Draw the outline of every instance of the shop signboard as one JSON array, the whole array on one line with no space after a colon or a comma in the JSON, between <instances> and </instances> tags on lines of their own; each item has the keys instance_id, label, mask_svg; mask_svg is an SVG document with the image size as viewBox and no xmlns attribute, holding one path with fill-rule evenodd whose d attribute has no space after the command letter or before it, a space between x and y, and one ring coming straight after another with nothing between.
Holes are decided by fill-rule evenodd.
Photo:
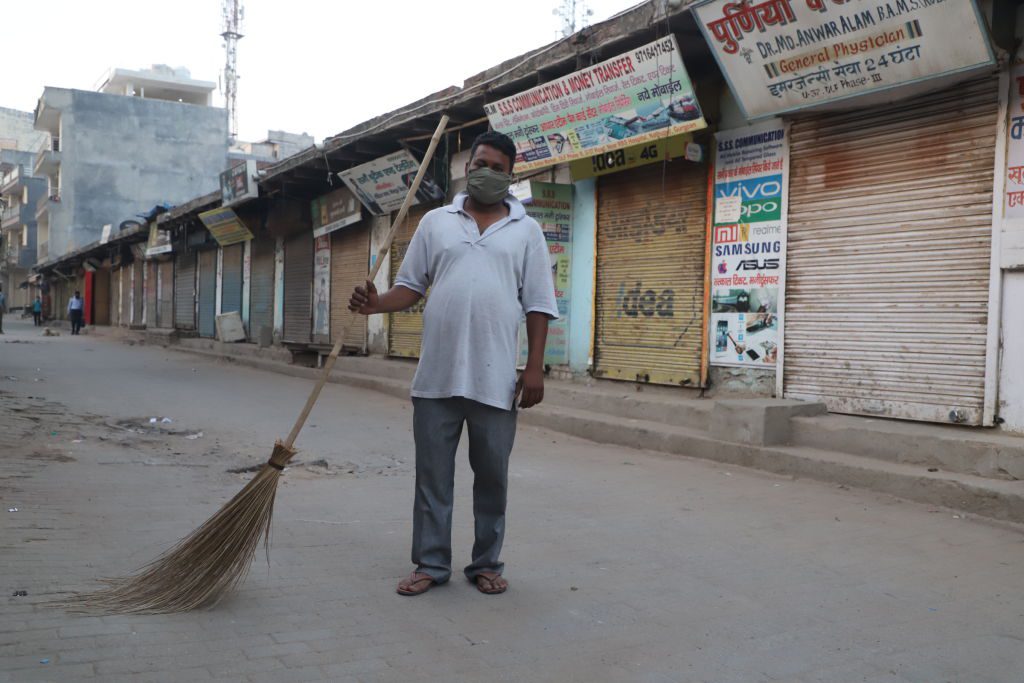
<instances>
[{"instance_id":1,"label":"shop signboard","mask_svg":"<svg viewBox=\"0 0 1024 683\"><path fill-rule=\"evenodd\" d=\"M485 106L485 111L493 128L511 137L517 146L516 171L521 172L605 154L609 152L705 128L706 124L684 65L674 36L670 35L621 55Z\"/></svg>"},{"instance_id":2,"label":"shop signboard","mask_svg":"<svg viewBox=\"0 0 1024 683\"><path fill-rule=\"evenodd\" d=\"M531 181L525 181L530 183L530 199L528 204L524 204L527 214L539 223L547 240L559 319L550 322L549 326L544 362L549 365L568 365L569 303L571 274L572 185ZM520 329L520 364L526 364L528 350L525 324Z\"/></svg>"},{"instance_id":3,"label":"shop signboard","mask_svg":"<svg viewBox=\"0 0 1024 683\"><path fill-rule=\"evenodd\" d=\"M150 231L145 254L148 259L158 255L172 253L173 249L171 242L171 238L170 231L162 230L157 230L157 224L155 221L150 224Z\"/></svg>"},{"instance_id":4,"label":"shop signboard","mask_svg":"<svg viewBox=\"0 0 1024 683\"><path fill-rule=\"evenodd\" d=\"M578 180L605 175L654 163L685 156L692 137L689 133L665 138L660 138L651 142L627 147L570 162L570 170L573 180Z\"/></svg>"},{"instance_id":5,"label":"shop signboard","mask_svg":"<svg viewBox=\"0 0 1024 683\"><path fill-rule=\"evenodd\" d=\"M228 208L218 208L197 214L200 220L221 247L228 246L253 239L253 235L232 209Z\"/></svg>"},{"instance_id":6,"label":"shop signboard","mask_svg":"<svg viewBox=\"0 0 1024 683\"><path fill-rule=\"evenodd\" d=\"M311 212L314 228L313 237L317 238L361 221L361 212L360 203L352 191L345 187L340 187L339 189L313 200L311 204Z\"/></svg>"},{"instance_id":7,"label":"shop signboard","mask_svg":"<svg viewBox=\"0 0 1024 683\"><path fill-rule=\"evenodd\" d=\"M374 215L383 215L399 209L419 169L419 163L409 151L401 150L341 172L338 175L345 184ZM441 200L444 194L429 177L424 177L414 199L413 204Z\"/></svg>"},{"instance_id":8,"label":"shop signboard","mask_svg":"<svg viewBox=\"0 0 1024 683\"><path fill-rule=\"evenodd\" d=\"M717 133L714 172L714 221L712 226L710 348L712 365L753 367L774 369L777 361L780 325L779 300L784 284L787 216L788 128L783 122L773 121L749 127Z\"/></svg>"},{"instance_id":9,"label":"shop signboard","mask_svg":"<svg viewBox=\"0 0 1024 683\"><path fill-rule=\"evenodd\" d=\"M255 160L247 160L219 174L222 206L226 207L250 199L258 198L259 190L255 180L257 170Z\"/></svg>"},{"instance_id":10,"label":"shop signboard","mask_svg":"<svg viewBox=\"0 0 1024 683\"><path fill-rule=\"evenodd\" d=\"M976 0L704 0L693 7L696 18L746 118L756 119L994 65L995 59Z\"/></svg>"},{"instance_id":11,"label":"shop signboard","mask_svg":"<svg viewBox=\"0 0 1024 683\"><path fill-rule=\"evenodd\" d=\"M315 237L314 250L314 298L313 339L314 343L328 343L330 336L330 294L331 272L331 239L329 235Z\"/></svg>"},{"instance_id":12,"label":"shop signboard","mask_svg":"<svg viewBox=\"0 0 1024 683\"><path fill-rule=\"evenodd\" d=\"M1008 102L1009 132L1006 156L1006 171L1005 186L1003 235L1000 260L1002 269L1024 269L1024 206L1024 64L1015 64L1010 70L1010 94Z\"/></svg>"}]
</instances>

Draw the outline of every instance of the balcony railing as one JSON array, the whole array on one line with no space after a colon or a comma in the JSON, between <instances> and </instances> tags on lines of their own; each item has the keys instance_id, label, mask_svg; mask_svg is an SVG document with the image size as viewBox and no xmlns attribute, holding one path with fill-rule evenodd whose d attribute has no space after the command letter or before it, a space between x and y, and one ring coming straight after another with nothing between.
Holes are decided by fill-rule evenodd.
<instances>
[{"instance_id":1,"label":"balcony railing","mask_svg":"<svg viewBox=\"0 0 1024 683\"><path fill-rule=\"evenodd\" d=\"M1 177L0 178L0 191L4 190L8 187L18 182L21 174L21 167L20 165Z\"/></svg>"},{"instance_id":2,"label":"balcony railing","mask_svg":"<svg viewBox=\"0 0 1024 683\"><path fill-rule=\"evenodd\" d=\"M60 200L59 188L57 188L54 194L42 196L38 201L36 207L36 216L37 216L47 209L51 201L55 202L59 202Z\"/></svg>"},{"instance_id":3,"label":"balcony railing","mask_svg":"<svg viewBox=\"0 0 1024 683\"><path fill-rule=\"evenodd\" d=\"M35 173L39 173L41 169L49 162L53 163L59 162L61 149L59 137L52 136L49 141L44 141L36 155L33 168Z\"/></svg>"},{"instance_id":4,"label":"balcony railing","mask_svg":"<svg viewBox=\"0 0 1024 683\"><path fill-rule=\"evenodd\" d=\"M9 222L13 222L16 218L19 224L20 222L22 206L16 205L4 210L0 215L0 227L7 228Z\"/></svg>"}]
</instances>

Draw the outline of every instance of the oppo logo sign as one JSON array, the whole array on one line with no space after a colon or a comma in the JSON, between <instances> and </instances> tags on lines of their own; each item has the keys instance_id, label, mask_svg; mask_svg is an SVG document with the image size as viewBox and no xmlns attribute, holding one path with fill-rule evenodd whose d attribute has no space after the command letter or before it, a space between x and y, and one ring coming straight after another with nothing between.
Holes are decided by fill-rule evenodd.
<instances>
[{"instance_id":1,"label":"oppo logo sign","mask_svg":"<svg viewBox=\"0 0 1024 683\"><path fill-rule=\"evenodd\" d=\"M778 200L773 199L760 202L742 203L741 215L746 218L760 217L763 214L778 214L781 208Z\"/></svg>"}]
</instances>

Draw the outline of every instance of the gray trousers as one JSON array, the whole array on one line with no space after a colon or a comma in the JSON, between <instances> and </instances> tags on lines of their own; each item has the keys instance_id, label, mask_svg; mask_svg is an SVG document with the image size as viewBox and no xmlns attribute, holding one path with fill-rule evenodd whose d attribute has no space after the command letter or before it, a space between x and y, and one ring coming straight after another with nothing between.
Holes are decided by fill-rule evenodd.
<instances>
[{"instance_id":1,"label":"gray trousers","mask_svg":"<svg viewBox=\"0 0 1024 683\"><path fill-rule=\"evenodd\" d=\"M499 561L504 535L508 477L508 463L514 440L516 427L516 411L499 409L467 399L457 397L442 399L413 398L416 460L416 477L413 525L412 560L418 571L429 575L440 584L450 579L452 557L451 536L456 453L464 423L468 426L470 464L474 474L473 498L474 502L475 536L471 564L464 569L465 576L471 580L481 572L502 572L504 565Z\"/></svg>"}]
</instances>

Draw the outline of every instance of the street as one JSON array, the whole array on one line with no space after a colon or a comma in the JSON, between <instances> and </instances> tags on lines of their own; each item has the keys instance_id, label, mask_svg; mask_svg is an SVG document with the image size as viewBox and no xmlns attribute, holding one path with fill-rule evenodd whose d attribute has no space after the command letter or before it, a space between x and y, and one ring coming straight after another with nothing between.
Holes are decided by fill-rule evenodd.
<instances>
[{"instance_id":1,"label":"street","mask_svg":"<svg viewBox=\"0 0 1024 683\"><path fill-rule=\"evenodd\" d=\"M521 425L512 459L505 561L510 590L502 596L483 596L460 576L472 546L471 476L464 452L459 455L454 533L455 573L451 582L415 599L395 595L395 583L408 573L413 483L411 408L408 401L329 383L297 444L301 450L278 491L269 563L261 548L241 589L210 610L167 616L76 616L45 604L140 567L208 517L240 488L292 425L311 382L174 351L88 335L44 337L39 329L9 315L0 342L0 507L4 602L0 624L0 681L389 681L830 682L1011 683L1024 677L1024 600L1019 585L1024 553L1023 530L864 491L599 444Z\"/></svg>"}]
</instances>

